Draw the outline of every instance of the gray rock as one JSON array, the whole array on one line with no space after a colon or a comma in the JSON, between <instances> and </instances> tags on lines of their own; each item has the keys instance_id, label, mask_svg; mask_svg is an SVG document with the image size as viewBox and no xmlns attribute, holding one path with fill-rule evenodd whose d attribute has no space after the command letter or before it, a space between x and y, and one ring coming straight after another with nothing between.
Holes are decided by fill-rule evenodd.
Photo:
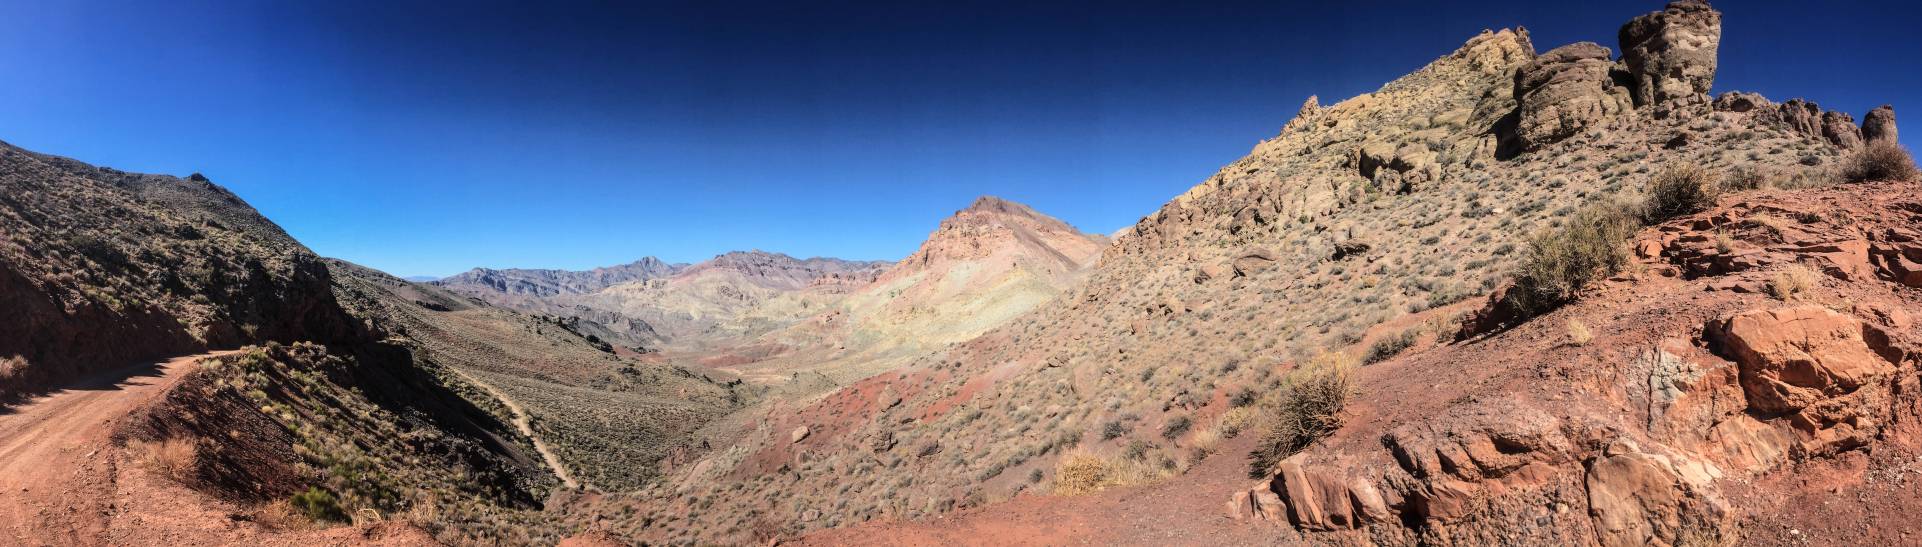
<instances>
[{"instance_id":1,"label":"gray rock","mask_svg":"<svg viewBox=\"0 0 1922 547\"><path fill-rule=\"evenodd\" d=\"M1857 148L1862 145L1862 133L1849 114L1835 111L1823 112L1822 119L1822 136L1838 147L1845 150Z\"/></svg>"},{"instance_id":2,"label":"gray rock","mask_svg":"<svg viewBox=\"0 0 1922 547\"><path fill-rule=\"evenodd\" d=\"M1515 74L1514 92L1518 102L1517 138L1524 149L1535 149L1575 135L1595 122L1620 113L1632 107L1627 90L1616 86L1611 76L1611 53L1606 47L1590 42L1583 42L1555 48L1518 69Z\"/></svg>"},{"instance_id":3,"label":"gray rock","mask_svg":"<svg viewBox=\"0 0 1922 547\"><path fill-rule=\"evenodd\" d=\"M1632 19L1619 30L1618 37L1624 63L1633 81L1632 95L1637 106L1660 105L1674 101L1686 103L1705 102L1715 76L1721 29L1721 14L1703 0L1674 0L1663 10Z\"/></svg>"},{"instance_id":4,"label":"gray rock","mask_svg":"<svg viewBox=\"0 0 1922 547\"><path fill-rule=\"evenodd\" d=\"M1871 144L1881 142L1893 143L1898 142L1898 133L1894 111L1890 105L1884 105L1869 112L1864 118L1861 131L1865 142Z\"/></svg>"}]
</instances>

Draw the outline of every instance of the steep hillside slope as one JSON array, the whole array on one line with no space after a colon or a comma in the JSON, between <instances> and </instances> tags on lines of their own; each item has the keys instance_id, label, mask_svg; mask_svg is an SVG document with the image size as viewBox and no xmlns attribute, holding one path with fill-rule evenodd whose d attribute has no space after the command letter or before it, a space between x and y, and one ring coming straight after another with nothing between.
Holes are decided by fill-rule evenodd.
<instances>
[{"instance_id":1,"label":"steep hillside slope","mask_svg":"<svg viewBox=\"0 0 1922 547\"><path fill-rule=\"evenodd\" d=\"M318 258L232 194L197 175L186 179L127 173L25 151L0 142L0 258L0 345L0 398L139 360L269 340L347 340L361 336L331 298L327 271Z\"/></svg>"},{"instance_id":2,"label":"steep hillside slope","mask_svg":"<svg viewBox=\"0 0 1922 547\"><path fill-rule=\"evenodd\" d=\"M550 445L565 471L590 488L621 490L645 485L661 460L701 442L689 436L701 426L751 400L753 392L718 373L692 371L625 356L580 332L578 323L549 316L531 316L476 303L433 285L414 283L349 263L330 260L344 305L396 333L395 342L406 346L421 359L458 374L449 384L477 383L485 391L462 394L484 406L501 395L525 414L535 437ZM504 421L515 419L516 410L496 406L494 413Z\"/></svg>"},{"instance_id":3,"label":"steep hillside slope","mask_svg":"<svg viewBox=\"0 0 1922 547\"><path fill-rule=\"evenodd\" d=\"M796 411L766 414L734 445L674 478L678 499L746 509L724 513L695 511L693 503L645 503L623 529L641 538L745 538L755 526L777 531L839 526L880 517L915 518L993 501L1052 482L1056 459L1070 447L1137 468L1140 481L1177 473L1205 457L1219 418L1278 389L1283 367L1327 351L1361 352L1364 340L1432 337L1444 315L1410 316L1491 291L1513 269L1525 236L1568 222L1584 203L1638 195L1655 173L1677 163L1698 166L1743 186L1793 186L1829 180L1835 160L1864 141L1863 130L1800 100L1778 106L1750 94L1708 98L1720 19L1701 2L1683 1L1623 28L1625 59L1617 61L1601 45L1577 44L1537 55L1525 31L1486 32L1453 53L1372 93L1324 107L1311 99L1282 132L1120 235L1078 291L935 358L851 385ZM841 492L831 503L795 492Z\"/></svg>"},{"instance_id":4,"label":"steep hillside slope","mask_svg":"<svg viewBox=\"0 0 1922 547\"><path fill-rule=\"evenodd\" d=\"M525 541L554 531L533 519L554 480L508 423L456 393L474 390L396 342L396 324L351 305L329 266L229 192L196 175L187 179L126 173L8 147L0 148L0 219L7 237L0 249L0 300L9 312L0 322L0 390L49 386L56 391L10 409L0 439L33 476L58 478L57 483L23 485L0 515L0 524L17 543L85 544L222 543L246 539L271 544L398 540L418 544L429 532L449 541ZM262 345L146 366L141 362L251 343ZM336 521L360 525L336 530L321 529ZM395 526L376 525L404 513Z\"/></svg>"}]
</instances>

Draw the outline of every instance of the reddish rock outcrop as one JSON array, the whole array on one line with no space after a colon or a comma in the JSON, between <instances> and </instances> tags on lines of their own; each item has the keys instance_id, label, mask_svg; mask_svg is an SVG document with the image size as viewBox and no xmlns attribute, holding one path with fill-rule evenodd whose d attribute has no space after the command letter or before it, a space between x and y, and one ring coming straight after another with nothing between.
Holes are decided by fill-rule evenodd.
<instances>
[{"instance_id":1,"label":"reddish rock outcrop","mask_svg":"<svg viewBox=\"0 0 1922 547\"><path fill-rule=\"evenodd\" d=\"M1818 306L1801 306L1783 309L1757 310L1741 313L1711 326L1711 331L1723 350L1741 366L1743 383L1751 408L1767 413L1785 413L1798 411L1827 399L1848 394L1893 371L1896 365L1879 353L1870 341L1877 341L1886 348L1887 335L1855 318Z\"/></svg>"}]
</instances>

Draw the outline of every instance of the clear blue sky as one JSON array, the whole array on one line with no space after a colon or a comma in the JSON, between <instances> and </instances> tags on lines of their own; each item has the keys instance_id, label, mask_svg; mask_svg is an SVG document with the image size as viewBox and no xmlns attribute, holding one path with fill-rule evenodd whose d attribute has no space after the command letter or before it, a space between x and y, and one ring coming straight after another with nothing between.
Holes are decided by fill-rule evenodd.
<instances>
[{"instance_id":1,"label":"clear blue sky","mask_svg":"<svg viewBox=\"0 0 1922 547\"><path fill-rule=\"evenodd\" d=\"M983 193L1023 201L1089 231L1109 232L1132 223L1275 133L1310 93L1331 101L1362 93L1446 53L1483 28L1526 25L1541 50L1583 39L1614 47L1617 26L1661 2L1435 2L1162 4L1011 2L765 2L580 3L191 1L136 2L0 0L0 141L122 169L183 175L199 171L235 191L318 252L406 275L454 273L473 266L586 268L652 255L691 262L728 250L757 248L802 255L891 260L905 255L944 217ZM1914 7L1857 2L1728 1L1718 90L1757 90L1777 100L1800 96L1856 114L1892 102L1903 120L1922 119L1922 18Z\"/></svg>"}]
</instances>

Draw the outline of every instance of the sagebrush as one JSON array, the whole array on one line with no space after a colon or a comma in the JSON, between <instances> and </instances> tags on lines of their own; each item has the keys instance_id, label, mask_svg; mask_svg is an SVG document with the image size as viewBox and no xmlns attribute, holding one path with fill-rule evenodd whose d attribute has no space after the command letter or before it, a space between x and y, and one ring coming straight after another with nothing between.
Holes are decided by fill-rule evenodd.
<instances>
[{"instance_id":1,"label":"sagebrush","mask_svg":"<svg viewBox=\"0 0 1922 547\"><path fill-rule=\"evenodd\" d=\"M1342 426L1342 412L1347 402L1356 394L1351 371L1357 366L1353 358L1338 352L1325 352L1301 365L1285 376L1272 408L1269 425L1251 453L1251 475L1258 478L1267 475L1279 461L1305 449Z\"/></svg>"}]
</instances>

